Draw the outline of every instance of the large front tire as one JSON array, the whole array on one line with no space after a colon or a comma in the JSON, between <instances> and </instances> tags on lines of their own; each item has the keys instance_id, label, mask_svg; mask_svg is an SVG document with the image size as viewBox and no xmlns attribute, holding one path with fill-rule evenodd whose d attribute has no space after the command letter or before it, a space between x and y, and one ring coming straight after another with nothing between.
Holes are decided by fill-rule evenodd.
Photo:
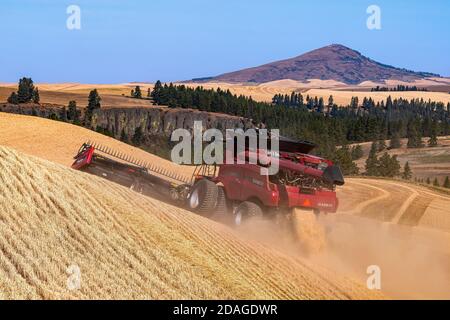
<instances>
[{"instance_id":1,"label":"large front tire","mask_svg":"<svg viewBox=\"0 0 450 320\"><path fill-rule=\"evenodd\" d=\"M261 207L258 205L252 202L248 201L243 201L235 210L233 220L234 225L238 227L238 226L242 225L245 221L251 218L258 217L262 217L263 213Z\"/></svg>"},{"instance_id":2,"label":"large front tire","mask_svg":"<svg viewBox=\"0 0 450 320\"><path fill-rule=\"evenodd\" d=\"M205 216L209 216L213 214L217 203L218 197L218 189L217 185L213 182L206 179L202 179L195 184L192 189L188 198L188 207L193 211L200 214Z\"/></svg>"}]
</instances>

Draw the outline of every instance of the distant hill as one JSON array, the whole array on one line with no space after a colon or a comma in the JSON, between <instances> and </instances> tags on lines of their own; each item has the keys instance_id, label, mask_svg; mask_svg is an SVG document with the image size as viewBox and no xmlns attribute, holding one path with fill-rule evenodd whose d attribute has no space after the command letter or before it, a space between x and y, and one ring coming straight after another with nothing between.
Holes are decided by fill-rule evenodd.
<instances>
[{"instance_id":1,"label":"distant hill","mask_svg":"<svg viewBox=\"0 0 450 320\"><path fill-rule=\"evenodd\" d=\"M439 75L425 72L416 72L391 66L377 62L367 57L356 51L342 45L337 44L333 44L304 54L290 59L278 61L252 68L245 69L212 77L201 79L196 79L197 82L206 79L210 81L239 82L252 82L261 83L285 79L290 79L300 81L305 81L309 79L334 80L343 82L349 84L356 84L366 81L381 81L390 79L406 81L412 81L428 77L440 77Z\"/></svg>"}]
</instances>

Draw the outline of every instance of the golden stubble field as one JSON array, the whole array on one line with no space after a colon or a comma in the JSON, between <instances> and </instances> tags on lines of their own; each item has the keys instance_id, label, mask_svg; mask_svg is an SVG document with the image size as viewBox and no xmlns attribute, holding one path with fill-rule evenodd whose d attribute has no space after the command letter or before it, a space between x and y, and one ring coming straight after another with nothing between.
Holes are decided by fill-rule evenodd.
<instances>
[{"instance_id":1,"label":"golden stubble field","mask_svg":"<svg viewBox=\"0 0 450 320\"><path fill-rule=\"evenodd\" d=\"M385 101L389 95L393 98L422 99L442 102L446 104L450 102L450 94L446 92L370 92L370 89L377 86L395 86L399 84L422 87L429 87L431 91L434 86L441 85L450 87L450 79L444 78L442 79L425 79L411 83L389 80L384 84L369 82L364 82L358 85L349 85L333 80L325 80L313 79L303 82L287 79L258 84L240 83L210 82L199 83L189 82L176 82L176 84L183 84L190 87L202 86L208 89L215 89L220 88L224 90L229 89L233 94L249 96L258 101L271 102L274 94L290 94L294 91L300 92L305 96L322 97L326 102L331 94L336 104L345 106L349 104L353 96L357 96L361 102L364 97L371 97L377 102ZM98 90L103 99L102 105L107 108L120 107L152 107L151 101L127 98L134 87L139 85L145 97L149 88L152 91L153 83L97 84L62 83L54 84L38 83L41 101L54 104L67 105L70 100L75 100L81 108L86 106L89 92L94 88ZM16 90L17 84L7 83L0 83L0 102L5 101L12 91Z\"/></svg>"},{"instance_id":2,"label":"golden stubble field","mask_svg":"<svg viewBox=\"0 0 450 320\"><path fill-rule=\"evenodd\" d=\"M0 113L0 178L2 183L0 225L2 235L0 247L0 291L4 298L268 298L330 299L353 298L381 298L380 292L364 290L368 265L380 265L385 276L382 291L392 298L450 298L448 284L450 277L450 197L415 185L396 181L367 179L347 179L346 185L337 190L341 205L338 214L323 216L319 220L327 232L327 244L324 251L308 257L301 254L296 246L281 240L273 223L257 223L242 232L203 218L165 203L142 196L105 180L68 169L79 146L85 140L97 141L107 146L187 176L191 175L191 168L181 167L110 138L77 126L35 117ZM70 264L79 266L82 273L82 289L74 292L67 289L67 268Z\"/></svg>"},{"instance_id":3,"label":"golden stubble field","mask_svg":"<svg viewBox=\"0 0 450 320\"><path fill-rule=\"evenodd\" d=\"M382 298L381 294L368 291L363 285L318 267L313 267L306 261L280 253L255 242L241 239L226 227L178 208L140 195L108 181L69 169L60 165L28 156L0 146L0 179L1 183L0 206L0 292L5 299L95 299L99 298L114 299L181 299L331 299ZM75 290L66 283L71 277L69 266L79 268L80 281Z\"/></svg>"}]
</instances>

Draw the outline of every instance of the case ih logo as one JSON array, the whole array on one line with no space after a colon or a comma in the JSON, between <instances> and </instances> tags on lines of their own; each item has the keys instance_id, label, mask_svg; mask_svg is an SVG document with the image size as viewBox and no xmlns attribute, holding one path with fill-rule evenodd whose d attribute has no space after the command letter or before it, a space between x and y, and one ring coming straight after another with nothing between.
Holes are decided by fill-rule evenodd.
<instances>
[{"instance_id":1,"label":"case ih logo","mask_svg":"<svg viewBox=\"0 0 450 320\"><path fill-rule=\"evenodd\" d=\"M334 206L332 204L319 202L318 205L318 206L323 207L325 207L330 208Z\"/></svg>"}]
</instances>

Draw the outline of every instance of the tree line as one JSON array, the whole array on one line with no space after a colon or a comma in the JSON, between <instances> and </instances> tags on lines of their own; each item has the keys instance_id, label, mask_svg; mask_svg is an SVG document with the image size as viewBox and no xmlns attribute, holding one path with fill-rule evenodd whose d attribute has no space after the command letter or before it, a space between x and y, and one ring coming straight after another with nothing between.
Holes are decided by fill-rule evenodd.
<instances>
[{"instance_id":1,"label":"tree line","mask_svg":"<svg viewBox=\"0 0 450 320\"><path fill-rule=\"evenodd\" d=\"M335 104L332 95L325 104L323 98L305 96L294 92L290 95L275 95L272 103L258 102L249 97L232 94L230 90L214 89L206 89L200 86L193 89L184 85L162 84L159 80L155 85L150 95L154 102L159 105L166 105L170 107L192 108L204 111L217 112L249 118L253 120L255 124L263 124L269 128L279 128L282 134L289 137L314 141L319 145L318 154L325 156L332 156L337 145L342 145L358 142L394 139L394 146L397 139L406 138L411 138L410 147L416 147L421 145L422 137L433 137L450 134L450 128L449 105L438 102L419 100L393 99L389 96L386 101L376 102L371 98L366 98L360 103L357 97L352 98L351 102L348 106L340 107Z\"/></svg>"},{"instance_id":2,"label":"tree line","mask_svg":"<svg viewBox=\"0 0 450 320\"><path fill-rule=\"evenodd\" d=\"M401 85L397 85L397 86L392 88L386 87L382 87L378 86L374 88L371 88L371 92L387 92L389 91L394 92L413 91L422 91L424 92L429 90L425 88L420 88L416 86Z\"/></svg>"},{"instance_id":3,"label":"tree line","mask_svg":"<svg viewBox=\"0 0 450 320\"><path fill-rule=\"evenodd\" d=\"M314 141L319 145L315 153L339 163L345 174L359 174L359 170L354 162L363 156L361 146L348 147L349 143L372 141L376 152L371 154L366 165L366 174L377 176L403 176L406 180L411 178L409 163L401 174L398 159L384 154L378 158L375 153L388 149L395 149L401 146L400 139L406 137L410 148L424 147L422 137L429 136L428 145L432 147L437 145L437 135L449 135L449 107L441 103L420 100L390 99L376 103L370 98L364 98L361 105L356 97L352 98L349 106L339 108L331 95L325 104L322 98L307 96L303 98L302 94L294 92L290 95L274 95L273 103L257 102L250 97L233 95L229 90L196 88L191 88L183 85L163 84L158 80L153 89L147 91L147 98L151 98L156 104L172 107L189 108L212 112L219 112L252 119L256 125L260 125L270 128L279 128L283 135L293 138ZM52 117L56 119L90 127L94 110L101 108L101 98L95 88L89 93L88 104L82 113L75 101L70 101L67 107L62 108L61 113ZM33 101L33 97L39 103L39 94L30 78L24 78L19 81L18 91L15 95L19 99L14 101L18 103ZM140 146L145 140L139 127L130 137L123 132L120 140ZM140 87L136 86L130 95L135 98L144 98ZM100 132L111 135L102 128L93 128ZM389 146L384 142L389 139Z\"/></svg>"}]
</instances>

